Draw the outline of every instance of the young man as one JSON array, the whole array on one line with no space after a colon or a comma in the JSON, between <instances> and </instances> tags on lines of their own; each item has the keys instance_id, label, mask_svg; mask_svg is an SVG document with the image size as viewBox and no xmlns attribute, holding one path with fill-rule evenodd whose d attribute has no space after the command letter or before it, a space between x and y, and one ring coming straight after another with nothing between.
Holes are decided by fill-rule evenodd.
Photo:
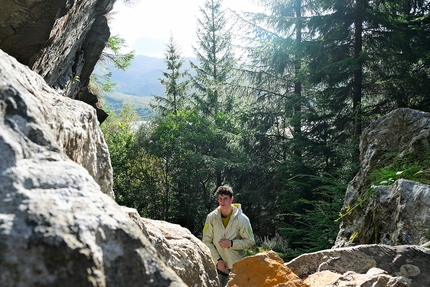
<instances>
[{"instance_id":1,"label":"young man","mask_svg":"<svg viewBox=\"0 0 430 287\"><path fill-rule=\"evenodd\" d=\"M216 264L220 279L221 285L224 286L228 280L227 276L230 268L238 261L244 257L242 253L243 249L250 247L255 244L254 236L250 222L247 216L243 214L241 209L232 204L234 199L233 192L231 188L227 186L219 186L216 192L216 195L218 200L219 206L207 216L203 232L203 243L209 247L213 259Z\"/></svg>"}]
</instances>

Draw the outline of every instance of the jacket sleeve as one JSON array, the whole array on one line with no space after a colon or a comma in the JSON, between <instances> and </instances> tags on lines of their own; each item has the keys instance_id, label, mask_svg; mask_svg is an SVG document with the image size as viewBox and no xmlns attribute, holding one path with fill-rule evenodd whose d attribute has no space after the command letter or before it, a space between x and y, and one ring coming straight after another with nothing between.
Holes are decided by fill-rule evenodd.
<instances>
[{"instance_id":1,"label":"jacket sleeve","mask_svg":"<svg viewBox=\"0 0 430 287\"><path fill-rule=\"evenodd\" d=\"M242 250L246 248L248 248L254 245L255 243L254 235L252 229L250 222L247 216L243 214L242 214L240 219L239 238L234 239L233 241L233 245L232 249L237 250Z\"/></svg>"},{"instance_id":2,"label":"jacket sleeve","mask_svg":"<svg viewBox=\"0 0 430 287\"><path fill-rule=\"evenodd\" d=\"M213 242L214 238L214 228L210 215L207 215L203 231L203 238L202 240L205 245L209 247L213 261L214 261L215 265L220 257L221 257L216 248Z\"/></svg>"}]
</instances>

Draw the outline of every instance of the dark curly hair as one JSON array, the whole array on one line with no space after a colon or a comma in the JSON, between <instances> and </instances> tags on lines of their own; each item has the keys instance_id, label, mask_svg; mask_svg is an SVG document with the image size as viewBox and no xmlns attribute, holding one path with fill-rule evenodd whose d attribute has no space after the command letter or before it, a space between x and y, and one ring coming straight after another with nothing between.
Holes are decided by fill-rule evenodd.
<instances>
[{"instance_id":1,"label":"dark curly hair","mask_svg":"<svg viewBox=\"0 0 430 287\"><path fill-rule=\"evenodd\" d=\"M233 191L231 187L227 186L219 186L216 191L216 196L221 195L226 195L230 197L231 199L233 196Z\"/></svg>"}]
</instances>

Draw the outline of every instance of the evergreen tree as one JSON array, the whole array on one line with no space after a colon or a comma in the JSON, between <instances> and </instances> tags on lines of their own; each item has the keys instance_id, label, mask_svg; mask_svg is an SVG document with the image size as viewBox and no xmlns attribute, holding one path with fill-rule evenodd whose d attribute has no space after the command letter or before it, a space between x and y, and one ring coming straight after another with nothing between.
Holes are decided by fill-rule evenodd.
<instances>
[{"instance_id":1,"label":"evergreen tree","mask_svg":"<svg viewBox=\"0 0 430 287\"><path fill-rule=\"evenodd\" d=\"M344 151L337 155L334 145L330 145L330 120L325 110L320 108L314 97L314 87L309 85L306 78L308 57L304 48L312 39L309 33L309 21L316 13L317 5L312 1L295 0L291 1L267 0L259 2L265 5L265 13L254 14L252 18L247 18L247 23L251 24L254 40L248 49L250 58L249 68L245 71L249 78L250 86L258 100L254 107L253 115L248 118L249 128L255 130L259 135L258 146L247 145L247 153L252 154L253 158L261 160L258 164L267 168L264 172L259 173L265 178L255 178L254 186L258 186L261 191L254 194L254 198L260 193L275 199L267 204L266 211L263 206L258 209L260 214L266 213L272 224L265 224L277 228L265 231L274 236L278 231L289 240L291 247L296 249L303 248L303 234L312 234L324 230L331 235L338 228L329 217L334 220L337 212L329 209L334 205L322 205L321 201L334 201L339 204L338 198L343 191L337 187L342 185L332 182L332 188L325 178L327 172L336 173ZM311 242L305 248L329 248L331 243L327 235L325 240ZM311 221L316 223L322 214L331 214L326 217L329 227L316 224L307 224ZM258 181L271 183L263 186L258 185ZM264 157L257 157L256 152L263 153ZM324 192L327 188L331 192ZM256 219L261 221L261 216Z\"/></svg>"},{"instance_id":2,"label":"evergreen tree","mask_svg":"<svg viewBox=\"0 0 430 287\"><path fill-rule=\"evenodd\" d=\"M164 78L159 80L165 87L165 93L164 97L154 96L157 103L158 104L151 107L157 110L160 116L164 117L170 112L177 114L178 110L181 110L187 103L187 95L189 79L187 79L188 71L181 71L184 61L180 54L180 49L174 39L172 33L169 42L166 46L165 57L165 61L167 68L163 73Z\"/></svg>"},{"instance_id":3,"label":"evergreen tree","mask_svg":"<svg viewBox=\"0 0 430 287\"><path fill-rule=\"evenodd\" d=\"M222 8L222 0L206 0L202 8L200 6L201 17L198 18L197 28L198 46L194 48L198 63L191 63L191 67L195 70L196 74L191 78L193 86L195 89L194 100L196 105L195 109L200 112L214 122L218 119L223 118L217 114L227 114L233 111L234 93L229 89L229 85L233 80L233 73L235 66L235 61L232 44L231 33L228 26L225 12ZM215 162L215 175L214 188L224 183L223 167L222 163L224 159L229 157L225 152L229 150L224 146L212 149L211 157L220 159ZM220 142L224 142L228 145L227 140L220 134ZM225 133L229 132L225 130L221 131Z\"/></svg>"},{"instance_id":4,"label":"evergreen tree","mask_svg":"<svg viewBox=\"0 0 430 287\"><path fill-rule=\"evenodd\" d=\"M317 87L322 104L336 116L334 123L339 130L354 131L351 135L347 133L357 146L362 127L378 116L398 107L409 107L420 108L429 107L426 94L428 81L423 80L428 74L428 51L429 47L427 39L430 33L428 22L429 5L424 1L358 1L325 0L317 2L320 8L319 14L311 19L311 28L316 38L308 43L306 53L309 57L308 80ZM354 158L359 158L356 152Z\"/></svg>"},{"instance_id":5,"label":"evergreen tree","mask_svg":"<svg viewBox=\"0 0 430 287\"><path fill-rule=\"evenodd\" d=\"M146 178L152 182L151 198L146 201L147 206L158 206L158 212L144 213L156 219L160 219L179 224L197 235L201 232L207 214L213 207L214 200L211 195L213 190L213 183L211 179L213 175L214 160L210 155L210 151L219 141L217 131L212 122L191 109L185 108L175 113L171 112L162 119L157 120L156 124L149 131L144 125L139 129L136 136L136 154L144 154L148 157L156 160L157 164L152 164L151 176Z\"/></svg>"},{"instance_id":6,"label":"evergreen tree","mask_svg":"<svg viewBox=\"0 0 430 287\"><path fill-rule=\"evenodd\" d=\"M102 75L98 75L94 73L91 76L90 90L95 94L99 94L99 91L111 91L117 83L112 83L111 79L112 73L108 70L107 65L113 62L114 68L120 69L124 71L130 66L135 54L134 50L128 53L122 53L120 50L127 46L125 40L118 35L114 35L109 38L97 64L99 70L104 71L108 71Z\"/></svg>"},{"instance_id":7,"label":"evergreen tree","mask_svg":"<svg viewBox=\"0 0 430 287\"><path fill-rule=\"evenodd\" d=\"M428 40L430 36L430 26L429 17L430 7L428 1L416 1L378 1L374 3L379 26L372 29L372 33L376 34L378 41L373 41L371 53L373 58L378 61L372 61L369 67L374 84L371 91L378 93L378 97L374 97L368 110L369 114L382 114L399 107L408 107L426 111L430 110L428 92L430 83L428 80L430 69L429 53L430 45Z\"/></svg>"},{"instance_id":8,"label":"evergreen tree","mask_svg":"<svg viewBox=\"0 0 430 287\"><path fill-rule=\"evenodd\" d=\"M116 200L119 204L126 205L131 207L135 206L135 190L131 187L136 181L136 179L131 171L133 166L131 159L134 155L133 147L135 138L132 131L133 127L133 123L139 120L139 117L137 113L129 104L124 104L119 115L109 111L109 116L105 122L101 126L102 131L109 149L111 162L113 170L113 189L116 196Z\"/></svg>"}]
</instances>

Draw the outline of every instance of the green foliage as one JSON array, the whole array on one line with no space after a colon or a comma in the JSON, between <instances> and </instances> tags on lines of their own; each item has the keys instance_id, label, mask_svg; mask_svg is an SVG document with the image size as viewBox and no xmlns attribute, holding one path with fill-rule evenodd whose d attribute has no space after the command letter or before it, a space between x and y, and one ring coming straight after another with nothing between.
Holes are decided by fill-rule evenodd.
<instances>
[{"instance_id":1,"label":"green foliage","mask_svg":"<svg viewBox=\"0 0 430 287\"><path fill-rule=\"evenodd\" d=\"M122 70L126 70L130 66L131 62L134 58L135 54L135 50L127 53L121 53L121 49L127 47L126 41L118 35L114 35L109 38L106 47L101 56L100 61L109 61L113 62L115 67Z\"/></svg>"},{"instance_id":2,"label":"green foliage","mask_svg":"<svg viewBox=\"0 0 430 287\"><path fill-rule=\"evenodd\" d=\"M333 221L337 222L342 219L349 215L355 210L359 208L363 208L363 204L372 199L375 197L375 186L372 185L368 190L368 191L365 197L363 198L359 197L358 199L358 203L353 206L347 205L345 208L345 212L339 212L339 217Z\"/></svg>"},{"instance_id":3,"label":"green foliage","mask_svg":"<svg viewBox=\"0 0 430 287\"><path fill-rule=\"evenodd\" d=\"M232 74L236 64L232 46L231 33L229 29L225 11L222 8L222 0L206 0L200 10L201 15L198 19L197 38L198 38L197 45L194 49L198 63L191 63L191 67L195 70L195 75L191 77L193 87L196 91L193 98L200 111L207 116L214 117L218 111L229 112L231 98L229 89L227 84L233 81Z\"/></svg>"},{"instance_id":4,"label":"green foliage","mask_svg":"<svg viewBox=\"0 0 430 287\"><path fill-rule=\"evenodd\" d=\"M116 84L111 81L112 74L107 67L108 63L113 63L115 68L125 70L130 66L133 59L134 59L135 54L134 50L128 53L122 53L121 49L127 47L125 40L118 35L114 35L109 38L97 64L100 71L105 71L104 75L98 75L94 72L91 76L90 90L95 94L99 94L103 91L104 92L111 92Z\"/></svg>"},{"instance_id":5,"label":"green foliage","mask_svg":"<svg viewBox=\"0 0 430 287\"><path fill-rule=\"evenodd\" d=\"M124 105L118 117L113 111L108 112L109 116L106 121L102 124L101 128L108 146L113 170L113 189L116 196L116 199L119 204L133 207L135 204L133 198L135 197L134 190L130 187L137 182L130 171L134 166L131 160L135 156L133 148L135 138L132 131L133 123L140 118L139 117L130 105Z\"/></svg>"},{"instance_id":6,"label":"green foliage","mask_svg":"<svg viewBox=\"0 0 430 287\"><path fill-rule=\"evenodd\" d=\"M344 192L346 188L346 184L339 175L324 174L324 176L298 176L290 179L292 188L298 184L293 181L302 182L302 186L310 191L306 198L299 196L292 198L291 194L284 194L288 198L285 198L289 204L289 208L285 207L283 201L280 209L284 212L281 216L282 222L279 222L279 233L288 240L290 247L293 251L288 254L289 260L305 252L311 252L330 248L334 244L334 240L338 232L338 226L334 221L337 216L337 212L342 207ZM295 189L300 190L300 186Z\"/></svg>"},{"instance_id":7,"label":"green foliage","mask_svg":"<svg viewBox=\"0 0 430 287\"><path fill-rule=\"evenodd\" d=\"M404 167L398 171L392 170L388 167L372 172L372 176L375 180L375 185L390 185L397 180L402 178L416 181L428 184L430 183L428 176L429 175L425 176L424 172L420 166L414 165L416 166Z\"/></svg>"},{"instance_id":8,"label":"green foliage","mask_svg":"<svg viewBox=\"0 0 430 287\"><path fill-rule=\"evenodd\" d=\"M164 219L181 224L195 233L200 232L207 213L210 209L211 197L214 187L209 180L218 161L209 152L219 138L211 122L188 109L182 109L175 114L169 113L165 119L160 119L151 134L147 146L148 154L163 159L164 171L163 179L157 191L164 194Z\"/></svg>"},{"instance_id":9,"label":"green foliage","mask_svg":"<svg viewBox=\"0 0 430 287\"><path fill-rule=\"evenodd\" d=\"M104 92L102 98L104 101L104 107L109 110L112 110L115 114L119 114L124 104L125 105L131 105L136 111L142 121L146 121L154 117L155 117L155 111L151 108L151 104L154 100L152 96L134 96L126 94L115 92Z\"/></svg>"},{"instance_id":10,"label":"green foliage","mask_svg":"<svg viewBox=\"0 0 430 287\"><path fill-rule=\"evenodd\" d=\"M410 152L406 151L399 155L396 153L388 153L382 156L381 161L375 169L371 173L370 179L373 185L390 185L400 178L412 180L426 184L430 184L430 159L429 161L430 151L423 149L422 151L418 150L411 154Z\"/></svg>"},{"instance_id":11,"label":"green foliage","mask_svg":"<svg viewBox=\"0 0 430 287\"><path fill-rule=\"evenodd\" d=\"M170 41L167 45L165 55L165 62L168 70L163 73L164 78L160 79L161 84L165 87L165 94L163 97L155 96L156 104L151 106L157 111L160 116L165 116L170 112L175 114L184 107L187 102L187 96L189 80L187 71L181 71L184 61L180 54L179 49L171 34Z\"/></svg>"},{"instance_id":12,"label":"green foliage","mask_svg":"<svg viewBox=\"0 0 430 287\"><path fill-rule=\"evenodd\" d=\"M244 256L252 256L262 252L272 251L276 252L278 256L286 262L290 260L295 257L296 253L293 249L290 248L288 243L286 239L277 233L273 237L269 238L268 235L262 238L257 236L255 239L256 243L255 245L251 247L244 250Z\"/></svg>"}]
</instances>

